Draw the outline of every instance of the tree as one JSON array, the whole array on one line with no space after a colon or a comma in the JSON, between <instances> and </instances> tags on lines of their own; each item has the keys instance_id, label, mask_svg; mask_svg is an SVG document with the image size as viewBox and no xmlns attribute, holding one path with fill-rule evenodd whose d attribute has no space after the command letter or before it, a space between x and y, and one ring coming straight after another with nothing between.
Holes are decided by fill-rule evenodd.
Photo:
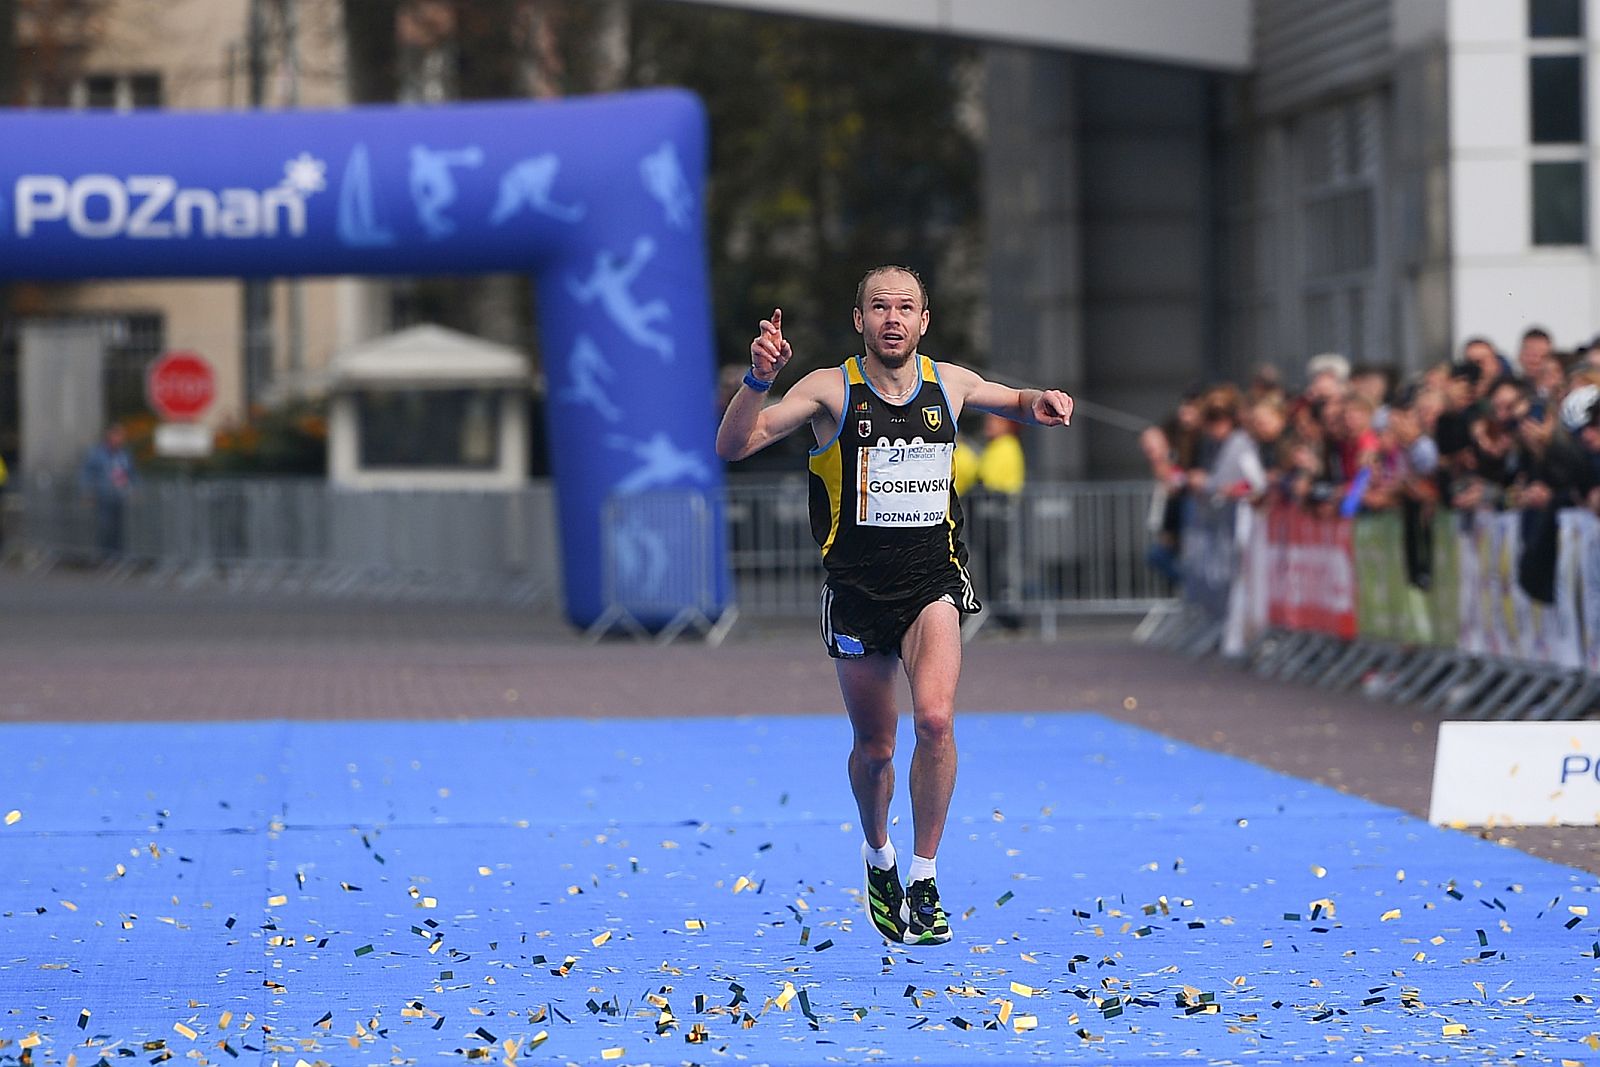
<instances>
[{"instance_id":1,"label":"tree","mask_svg":"<svg viewBox=\"0 0 1600 1067\"><path fill-rule=\"evenodd\" d=\"M634 8L632 80L637 84L680 84L697 91L706 102L712 127L710 221L718 345L724 361L742 362L754 322L782 304L801 370L834 363L859 347L848 315L857 282L868 267L893 261L917 267L932 289L935 322L928 350L958 361L975 362L973 307L978 284L975 270L962 277L961 255L975 247L980 232L979 149L961 118L967 76L978 59L975 47L955 40L827 23L656 2Z\"/></svg>"}]
</instances>

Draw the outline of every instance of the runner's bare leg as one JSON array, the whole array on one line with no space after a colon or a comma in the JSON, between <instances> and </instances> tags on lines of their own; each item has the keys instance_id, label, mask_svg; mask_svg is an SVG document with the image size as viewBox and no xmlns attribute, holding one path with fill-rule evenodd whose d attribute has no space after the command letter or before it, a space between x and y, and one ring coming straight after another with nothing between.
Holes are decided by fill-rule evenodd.
<instances>
[{"instance_id":1,"label":"runner's bare leg","mask_svg":"<svg viewBox=\"0 0 1600 1067\"><path fill-rule=\"evenodd\" d=\"M953 729L956 691L961 667L960 615L954 605L940 600L925 607L902 639L902 662L911 687L916 741L909 775L914 827L914 855L934 859L942 838L956 777L957 757Z\"/></svg>"},{"instance_id":2,"label":"runner's bare leg","mask_svg":"<svg viewBox=\"0 0 1600 1067\"><path fill-rule=\"evenodd\" d=\"M882 849L887 841L888 820L895 779L893 757L895 752L897 720L896 695L896 662L893 656L871 655L861 659L840 659L835 661L841 691L854 733L854 740L848 763L849 779L857 804L867 844L874 849Z\"/></svg>"}]
</instances>

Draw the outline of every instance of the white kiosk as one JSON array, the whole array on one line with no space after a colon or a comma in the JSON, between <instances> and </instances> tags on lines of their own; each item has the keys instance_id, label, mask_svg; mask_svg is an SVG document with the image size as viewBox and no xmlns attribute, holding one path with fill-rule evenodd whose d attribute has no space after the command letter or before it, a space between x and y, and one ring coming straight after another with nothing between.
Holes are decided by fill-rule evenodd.
<instances>
[{"instance_id":1,"label":"white kiosk","mask_svg":"<svg viewBox=\"0 0 1600 1067\"><path fill-rule=\"evenodd\" d=\"M517 350L437 326L423 324L336 353L330 370L329 479L333 487L347 489L460 490L521 490L528 482L529 434L527 397L533 383L526 358Z\"/></svg>"}]
</instances>

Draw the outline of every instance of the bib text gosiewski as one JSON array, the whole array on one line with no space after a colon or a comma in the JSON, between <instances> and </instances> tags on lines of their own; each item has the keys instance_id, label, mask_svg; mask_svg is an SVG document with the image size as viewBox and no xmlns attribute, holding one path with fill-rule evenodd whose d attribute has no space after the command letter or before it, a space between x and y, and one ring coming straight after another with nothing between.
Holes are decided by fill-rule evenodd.
<instances>
[{"instance_id":1,"label":"bib text gosiewski","mask_svg":"<svg viewBox=\"0 0 1600 1067\"><path fill-rule=\"evenodd\" d=\"M916 441L908 444L862 446L859 451L858 499L856 520L859 525L887 527L923 527L943 523L948 517L950 496L953 443L924 443Z\"/></svg>"}]
</instances>

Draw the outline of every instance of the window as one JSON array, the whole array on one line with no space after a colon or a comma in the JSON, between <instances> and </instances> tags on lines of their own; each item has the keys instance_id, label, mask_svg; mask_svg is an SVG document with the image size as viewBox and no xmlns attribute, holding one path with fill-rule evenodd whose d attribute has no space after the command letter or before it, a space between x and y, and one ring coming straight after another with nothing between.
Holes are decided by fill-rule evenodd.
<instances>
[{"instance_id":1,"label":"window","mask_svg":"<svg viewBox=\"0 0 1600 1067\"><path fill-rule=\"evenodd\" d=\"M1581 245L1587 243L1585 211L1585 167L1582 161L1534 162L1532 174L1533 236L1535 245Z\"/></svg>"},{"instance_id":2,"label":"window","mask_svg":"<svg viewBox=\"0 0 1600 1067\"><path fill-rule=\"evenodd\" d=\"M143 72L138 73L98 73L85 76L73 87L72 98L73 105L81 109L123 111L163 107L162 77L157 73Z\"/></svg>"},{"instance_id":3,"label":"window","mask_svg":"<svg viewBox=\"0 0 1600 1067\"><path fill-rule=\"evenodd\" d=\"M1378 280L1380 254L1378 204L1379 176L1383 171L1382 148L1384 117L1382 97L1369 95L1310 112L1301 119L1295 138L1298 159L1301 302L1300 310L1305 344L1312 351L1338 351L1361 361L1379 346L1382 324L1374 320L1370 312L1377 303L1371 292Z\"/></svg>"},{"instance_id":4,"label":"window","mask_svg":"<svg viewBox=\"0 0 1600 1067\"><path fill-rule=\"evenodd\" d=\"M1529 36L1535 38L1576 38L1583 36L1582 21L1582 0L1529 0Z\"/></svg>"},{"instance_id":5,"label":"window","mask_svg":"<svg viewBox=\"0 0 1600 1067\"><path fill-rule=\"evenodd\" d=\"M499 465L499 420L501 393L487 389L396 390L364 391L357 395L359 431L359 465L364 469L439 468L491 471Z\"/></svg>"},{"instance_id":6,"label":"window","mask_svg":"<svg viewBox=\"0 0 1600 1067\"><path fill-rule=\"evenodd\" d=\"M1587 244L1587 122L1584 103L1586 74L1584 57L1586 49L1581 0L1529 0L1529 125L1531 144L1531 237L1533 246L1567 246Z\"/></svg>"},{"instance_id":7,"label":"window","mask_svg":"<svg viewBox=\"0 0 1600 1067\"><path fill-rule=\"evenodd\" d=\"M1582 57L1575 55L1535 55L1530 60L1530 92L1532 141L1536 144L1577 143L1583 142L1582 73Z\"/></svg>"}]
</instances>

